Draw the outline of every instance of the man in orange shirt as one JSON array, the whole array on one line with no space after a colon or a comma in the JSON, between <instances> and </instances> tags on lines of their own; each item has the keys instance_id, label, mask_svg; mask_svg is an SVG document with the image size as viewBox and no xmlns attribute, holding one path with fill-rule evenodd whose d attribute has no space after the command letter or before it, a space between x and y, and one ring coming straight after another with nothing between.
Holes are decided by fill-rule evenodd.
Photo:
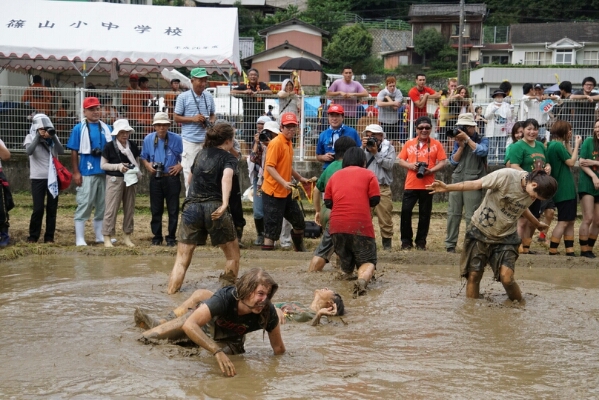
<instances>
[{"instance_id":1,"label":"man in orange shirt","mask_svg":"<svg viewBox=\"0 0 599 400\"><path fill-rule=\"evenodd\" d=\"M292 140L297 131L298 123L296 115L292 113L284 113L281 117L281 133L269 143L265 164L264 181L262 185L264 221L264 243L261 250L274 250L274 241L278 239L281 233L283 218L290 222L293 228L291 235L295 251L305 251L303 240L305 225L304 216L297 202L292 199L291 189L292 191L291 181L292 177L303 184L310 181L303 177L293 169L293 145Z\"/></svg>"},{"instance_id":2,"label":"man in orange shirt","mask_svg":"<svg viewBox=\"0 0 599 400\"><path fill-rule=\"evenodd\" d=\"M442 144L436 140L429 137L433 126L430 117L422 116L415 121L417 137L406 142L399 155L399 165L408 171L405 181L400 222L400 236L403 250L413 249L413 232L411 222L413 209L417 201L419 205L418 227L415 241L417 249L425 250L432 208L432 198L425 186L434 183L435 173L443 169L447 162L447 157Z\"/></svg>"},{"instance_id":3,"label":"man in orange shirt","mask_svg":"<svg viewBox=\"0 0 599 400\"><path fill-rule=\"evenodd\" d=\"M33 78L33 83L30 87L26 89L21 99L21 102L28 104L38 112L36 113L41 113L49 115L51 114L51 108L52 96L49 90L45 88L42 84L42 77L36 74Z\"/></svg>"},{"instance_id":4,"label":"man in orange shirt","mask_svg":"<svg viewBox=\"0 0 599 400\"><path fill-rule=\"evenodd\" d=\"M143 81L144 86L148 79L144 77L140 78L134 74L130 76L129 81L130 85L123 94L122 102L126 107L127 111L126 116L129 121L137 121L143 124L148 122L147 111L148 100L152 97L147 86L143 87L139 85Z\"/></svg>"},{"instance_id":5,"label":"man in orange shirt","mask_svg":"<svg viewBox=\"0 0 599 400\"><path fill-rule=\"evenodd\" d=\"M180 79L171 79L170 83L172 91L165 94L164 98L165 102L165 105L168 109L169 116L172 120L175 106L178 95L182 93L180 86Z\"/></svg>"}]
</instances>

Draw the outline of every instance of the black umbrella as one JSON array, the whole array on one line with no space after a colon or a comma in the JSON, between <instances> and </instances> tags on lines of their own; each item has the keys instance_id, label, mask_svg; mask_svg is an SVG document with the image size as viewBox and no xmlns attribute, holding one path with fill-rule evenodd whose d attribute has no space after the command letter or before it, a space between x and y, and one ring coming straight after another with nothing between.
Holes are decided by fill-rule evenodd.
<instances>
[{"instance_id":1,"label":"black umbrella","mask_svg":"<svg viewBox=\"0 0 599 400\"><path fill-rule=\"evenodd\" d=\"M286 70L312 71L322 71L321 65L310 59L302 57L298 57L296 58L292 58L286 61L278 67L281 69Z\"/></svg>"}]
</instances>

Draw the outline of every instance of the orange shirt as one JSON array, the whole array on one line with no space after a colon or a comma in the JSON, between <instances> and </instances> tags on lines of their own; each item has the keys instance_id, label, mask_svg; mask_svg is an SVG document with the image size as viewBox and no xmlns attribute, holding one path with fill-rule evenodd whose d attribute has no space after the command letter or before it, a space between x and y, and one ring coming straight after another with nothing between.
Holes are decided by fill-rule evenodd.
<instances>
[{"instance_id":1,"label":"orange shirt","mask_svg":"<svg viewBox=\"0 0 599 400\"><path fill-rule=\"evenodd\" d=\"M401 151L398 157L399 158L409 163L424 162L428 164L428 168L431 169L440 161L446 160L447 158L443 145L438 141L430 138L427 144L420 147L418 137L406 142ZM416 171L408 170L405 182L404 189L413 190L424 190L426 185L432 184L435 178L434 174L425 175L422 179L418 179L416 175Z\"/></svg>"},{"instance_id":2,"label":"orange shirt","mask_svg":"<svg viewBox=\"0 0 599 400\"><path fill-rule=\"evenodd\" d=\"M24 103L28 102L38 113L43 113L50 116L52 97L50 91L43 86L42 84L38 83L34 83L32 86L26 89L20 101Z\"/></svg>"},{"instance_id":3,"label":"orange shirt","mask_svg":"<svg viewBox=\"0 0 599 400\"><path fill-rule=\"evenodd\" d=\"M279 198L285 198L291 193L283 187L271 176L266 167L270 166L274 168L285 181L290 182L292 175L293 149L293 143L280 133L276 138L271 141L267 147L266 156L264 176L264 181L262 185L262 191L271 196Z\"/></svg>"},{"instance_id":4,"label":"orange shirt","mask_svg":"<svg viewBox=\"0 0 599 400\"><path fill-rule=\"evenodd\" d=\"M123 105L127 106L127 118L130 120L134 120L142 122L147 122L151 117L149 119L148 100L152 99L152 96L150 92L146 90L136 90L128 87L122 96L122 101Z\"/></svg>"}]
</instances>

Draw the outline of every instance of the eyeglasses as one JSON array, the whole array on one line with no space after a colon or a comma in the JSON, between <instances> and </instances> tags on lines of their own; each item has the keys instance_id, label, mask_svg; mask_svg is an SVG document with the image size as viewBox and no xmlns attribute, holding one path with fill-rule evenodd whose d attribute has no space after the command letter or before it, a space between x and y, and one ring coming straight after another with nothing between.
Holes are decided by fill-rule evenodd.
<instances>
[{"instance_id":1,"label":"eyeglasses","mask_svg":"<svg viewBox=\"0 0 599 400\"><path fill-rule=\"evenodd\" d=\"M430 126L419 126L415 129L422 130L430 130L433 128Z\"/></svg>"}]
</instances>

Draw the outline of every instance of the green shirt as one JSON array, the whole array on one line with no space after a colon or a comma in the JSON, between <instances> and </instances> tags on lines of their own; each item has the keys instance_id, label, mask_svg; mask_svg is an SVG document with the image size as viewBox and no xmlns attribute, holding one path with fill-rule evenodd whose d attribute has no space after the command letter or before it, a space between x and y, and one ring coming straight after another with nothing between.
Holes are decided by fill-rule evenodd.
<instances>
[{"instance_id":1,"label":"green shirt","mask_svg":"<svg viewBox=\"0 0 599 400\"><path fill-rule=\"evenodd\" d=\"M307 322L312 320L316 316L316 312L313 311L299 302L283 302L281 303L275 303L274 306L284 312L286 319L291 320L298 322Z\"/></svg>"},{"instance_id":2,"label":"green shirt","mask_svg":"<svg viewBox=\"0 0 599 400\"><path fill-rule=\"evenodd\" d=\"M316 184L317 189L324 195L325 189L328 182L333 174L338 171L342 169L342 160L335 160L326 168L320 176ZM324 207L321 212L321 219L322 225L326 230L330 216L330 210Z\"/></svg>"},{"instance_id":3,"label":"green shirt","mask_svg":"<svg viewBox=\"0 0 599 400\"><path fill-rule=\"evenodd\" d=\"M567 150L563 142L559 141L552 141L548 143L546 153L547 157L547 161L551 166L551 175L558 183L558 189L553 198L555 203L569 200L576 199L576 189L570 168L564 161L571 159L571 155Z\"/></svg>"},{"instance_id":4,"label":"green shirt","mask_svg":"<svg viewBox=\"0 0 599 400\"><path fill-rule=\"evenodd\" d=\"M544 145L540 141L535 141L535 146L531 147L525 140L520 140L510 146L509 159L511 164L518 164L525 172L532 172L534 168L534 164L536 160L543 160L543 166L546 162L546 158Z\"/></svg>"},{"instance_id":5,"label":"green shirt","mask_svg":"<svg viewBox=\"0 0 599 400\"><path fill-rule=\"evenodd\" d=\"M599 190L596 190L593 184L591 177L588 175L580 167L579 176L578 189L578 193L587 193L593 196L599 196ZM593 137L588 137L583 143L581 147L579 155L581 159L596 160L599 156L599 151L594 149ZM594 166L589 168L599 177L599 167Z\"/></svg>"},{"instance_id":6,"label":"green shirt","mask_svg":"<svg viewBox=\"0 0 599 400\"><path fill-rule=\"evenodd\" d=\"M510 149L513 145L515 143L511 143L511 144L507 146L505 153L504 160L504 165L508 163L509 161L509 155Z\"/></svg>"}]
</instances>

